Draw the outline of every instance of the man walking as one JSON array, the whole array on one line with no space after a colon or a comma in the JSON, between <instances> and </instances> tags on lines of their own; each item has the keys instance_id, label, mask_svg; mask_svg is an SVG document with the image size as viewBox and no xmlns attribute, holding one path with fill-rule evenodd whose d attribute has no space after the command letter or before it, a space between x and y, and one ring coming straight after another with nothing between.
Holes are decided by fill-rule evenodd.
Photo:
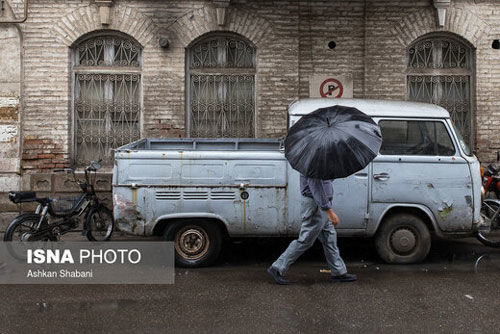
<instances>
[{"instance_id":1,"label":"man walking","mask_svg":"<svg viewBox=\"0 0 500 334\"><path fill-rule=\"evenodd\" d=\"M340 256L337 244L337 237L335 228L339 223L339 219L333 211L331 202L333 194L332 181L310 178L300 175L300 188L303 199L301 211L302 219L302 223L298 239L292 241L285 251L267 270L267 271L277 284L284 285L290 284L290 282L285 276L289 268L298 258L301 255L314 244L315 240L318 238L322 244L328 265L330 267L332 275L331 282L351 282L357 279L356 275L352 274L348 274L344 262Z\"/></svg>"}]
</instances>

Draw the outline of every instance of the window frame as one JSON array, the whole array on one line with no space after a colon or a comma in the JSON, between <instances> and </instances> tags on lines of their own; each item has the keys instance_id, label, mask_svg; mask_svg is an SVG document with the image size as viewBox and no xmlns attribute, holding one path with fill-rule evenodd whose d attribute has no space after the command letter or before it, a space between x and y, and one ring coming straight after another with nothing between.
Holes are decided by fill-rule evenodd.
<instances>
[{"instance_id":1,"label":"window frame","mask_svg":"<svg viewBox=\"0 0 500 334\"><path fill-rule=\"evenodd\" d=\"M83 167L84 163L78 163L77 134L77 121L75 105L76 95L76 87L77 75L85 73L92 74L123 74L121 75L134 74L139 75L138 91L139 115L138 130L139 128L139 139L143 137L144 115L143 82L143 55L144 47L133 37L125 33L113 30L100 30L82 36L73 43L69 49L70 62L69 66L69 70L71 78L70 83L70 108L71 112L70 119L70 126L69 141L71 149L70 154L71 165L78 167ZM96 66L88 66L76 65L78 61L78 47L82 44L92 39L100 38L115 37L131 40L139 49L138 60L139 66L135 67L129 66L114 66L110 65ZM103 163L103 171L111 170L113 165L112 163Z\"/></svg>"},{"instance_id":2,"label":"window frame","mask_svg":"<svg viewBox=\"0 0 500 334\"><path fill-rule=\"evenodd\" d=\"M411 101L409 95L409 76L424 76L437 77L452 76L456 77L460 76L464 76L468 77L469 83L469 93L468 100L470 107L470 119L469 123L470 129L470 133L469 141L465 143L472 149L475 147L476 127L476 48L462 36L447 32L432 32L423 35L415 39L407 46L405 64L406 68L405 77L405 95L407 100ZM468 68L431 68L427 67L423 68L414 68L410 67L410 49L425 40L434 41L451 40L467 48L469 60ZM430 104L435 102L426 102Z\"/></svg>"},{"instance_id":3,"label":"window frame","mask_svg":"<svg viewBox=\"0 0 500 334\"><path fill-rule=\"evenodd\" d=\"M185 49L185 136L190 139L192 135L191 102L192 104L191 93L191 75L249 75L253 76L254 82L253 99L254 103L253 110L253 126L254 138L258 138L258 119L257 110L258 98L257 93L258 71L258 60L259 50L254 43L242 35L232 32L209 32L193 40ZM243 41L254 49L254 68L222 67L195 69L190 69L190 60L193 48L198 44L217 37L224 38L229 37Z\"/></svg>"},{"instance_id":4,"label":"window frame","mask_svg":"<svg viewBox=\"0 0 500 334\"><path fill-rule=\"evenodd\" d=\"M458 142L455 134L449 123L451 119L433 118L429 118L401 117L395 118L381 117L379 118L374 118L375 122L380 126L380 122L385 121L410 121L433 122L439 122L443 124L454 148L454 154L445 156L439 155L429 155L407 154L382 154L379 150L379 156L384 157L408 157L428 159L431 158L445 158L460 157L463 153L459 143Z\"/></svg>"}]
</instances>

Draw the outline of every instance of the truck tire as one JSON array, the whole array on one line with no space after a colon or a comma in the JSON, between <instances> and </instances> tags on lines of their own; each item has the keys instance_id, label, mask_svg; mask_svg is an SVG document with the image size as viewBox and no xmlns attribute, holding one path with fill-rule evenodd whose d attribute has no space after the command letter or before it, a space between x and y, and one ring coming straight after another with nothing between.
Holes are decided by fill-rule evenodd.
<instances>
[{"instance_id":1,"label":"truck tire","mask_svg":"<svg viewBox=\"0 0 500 334\"><path fill-rule=\"evenodd\" d=\"M420 262L425 259L429 252L431 244L431 240L429 231L426 225L419 217L411 214L400 213L390 216L383 222L376 235L375 244L378 254L384 261L388 263L407 264Z\"/></svg>"},{"instance_id":2,"label":"truck tire","mask_svg":"<svg viewBox=\"0 0 500 334\"><path fill-rule=\"evenodd\" d=\"M214 223L201 220L182 220L173 222L167 225L164 232L164 239L167 241L173 241L174 243L176 265L183 267L196 267L207 266L213 263L218 257L221 251L222 239L222 232L218 225Z\"/></svg>"}]
</instances>

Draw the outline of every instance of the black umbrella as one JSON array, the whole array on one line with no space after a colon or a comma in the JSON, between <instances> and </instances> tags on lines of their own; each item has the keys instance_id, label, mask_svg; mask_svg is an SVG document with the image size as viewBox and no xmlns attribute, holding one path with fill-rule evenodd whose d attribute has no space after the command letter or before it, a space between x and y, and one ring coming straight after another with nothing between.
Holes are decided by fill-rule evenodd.
<instances>
[{"instance_id":1,"label":"black umbrella","mask_svg":"<svg viewBox=\"0 0 500 334\"><path fill-rule=\"evenodd\" d=\"M370 117L355 108L336 105L332 107L322 108L304 116L290 128L285 141L285 155L292 167L307 177L323 179L327 180L346 177L364 168L378 154L382 141L380 128Z\"/></svg>"}]
</instances>

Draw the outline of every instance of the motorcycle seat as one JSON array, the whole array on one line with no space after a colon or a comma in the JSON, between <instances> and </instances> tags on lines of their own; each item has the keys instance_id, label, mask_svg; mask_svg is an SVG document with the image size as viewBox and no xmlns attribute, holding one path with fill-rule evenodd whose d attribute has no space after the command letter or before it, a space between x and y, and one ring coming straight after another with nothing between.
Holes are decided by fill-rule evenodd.
<instances>
[{"instance_id":1,"label":"motorcycle seat","mask_svg":"<svg viewBox=\"0 0 500 334\"><path fill-rule=\"evenodd\" d=\"M37 200L36 195L36 193L31 191L22 191L18 192L9 192L9 199L14 203L28 202L32 202Z\"/></svg>"}]
</instances>

